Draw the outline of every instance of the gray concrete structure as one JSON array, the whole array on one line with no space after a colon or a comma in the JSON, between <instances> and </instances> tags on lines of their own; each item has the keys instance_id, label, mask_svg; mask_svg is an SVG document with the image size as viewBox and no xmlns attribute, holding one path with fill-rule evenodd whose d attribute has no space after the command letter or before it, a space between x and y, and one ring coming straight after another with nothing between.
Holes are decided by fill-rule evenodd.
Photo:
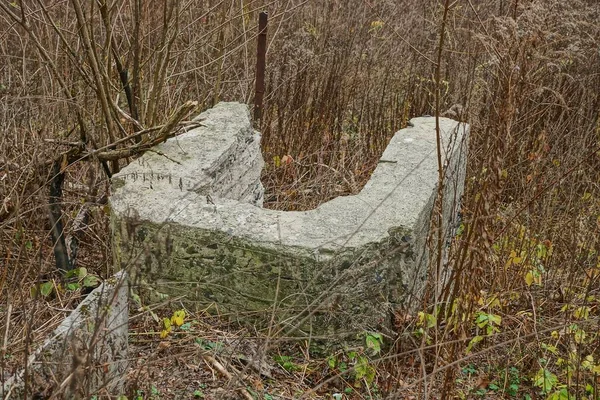
<instances>
[{"instance_id":1,"label":"gray concrete structure","mask_svg":"<svg viewBox=\"0 0 600 400\"><path fill-rule=\"evenodd\" d=\"M307 212L275 211L261 208L263 189L259 178L263 165L258 134L252 130L247 107L236 103L221 103L199 116L204 125L158 146L115 175L110 199L115 252L117 267L130 270L139 289L146 297L183 296L203 307L214 304L219 311L253 323L260 328L275 324L273 331L284 334L350 337L365 331L386 331L392 324L392 312L398 307L407 307L422 296L426 278L429 253L426 243L430 225L430 218L437 194L438 170L436 151L435 117L422 117L411 120L411 127L398 132L391 140L370 180L358 195L339 197ZM444 239L448 239L464 185L467 125L445 118L440 118L445 168L444 203Z\"/></svg>"},{"instance_id":2,"label":"gray concrete structure","mask_svg":"<svg viewBox=\"0 0 600 400\"><path fill-rule=\"evenodd\" d=\"M125 372L128 366L128 280L125 272L119 272L91 292L28 359L28 393L25 397L25 369L5 381L0 394L0 399L41 398L88 398L93 395L118 395L122 393Z\"/></svg>"}]
</instances>

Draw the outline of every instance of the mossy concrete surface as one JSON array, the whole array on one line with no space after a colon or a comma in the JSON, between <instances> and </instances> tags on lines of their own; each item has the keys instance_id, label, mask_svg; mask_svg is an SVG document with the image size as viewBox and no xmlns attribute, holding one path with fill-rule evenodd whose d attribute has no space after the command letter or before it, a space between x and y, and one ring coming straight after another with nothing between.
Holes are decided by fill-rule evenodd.
<instances>
[{"instance_id":1,"label":"mossy concrete surface","mask_svg":"<svg viewBox=\"0 0 600 400\"><path fill-rule=\"evenodd\" d=\"M47 398L80 399L95 396L117 396L123 393L124 375L128 367L128 280L125 272L121 271L92 291L78 306L53 332L39 348L27 359L27 375L28 388L25 394L25 369L11 377L3 384L0 399Z\"/></svg>"},{"instance_id":2,"label":"mossy concrete surface","mask_svg":"<svg viewBox=\"0 0 600 400\"><path fill-rule=\"evenodd\" d=\"M423 294L429 256L426 243L430 217L437 193L438 174L436 152L435 118L430 117L414 118L412 127L399 131L390 142L370 180L358 195L339 197L305 213L261 209L262 193L259 177L263 163L259 147L259 135L252 130L246 106L235 103L222 103L199 116L205 125L158 146L153 153L148 153L114 176L111 203L116 267L130 270L146 300L182 296L188 301L255 326L285 335L348 338L365 331L387 332L392 327L392 312L399 308L413 308ZM467 125L441 117L440 122L446 171L444 197L444 239L450 235L464 183Z\"/></svg>"}]
</instances>

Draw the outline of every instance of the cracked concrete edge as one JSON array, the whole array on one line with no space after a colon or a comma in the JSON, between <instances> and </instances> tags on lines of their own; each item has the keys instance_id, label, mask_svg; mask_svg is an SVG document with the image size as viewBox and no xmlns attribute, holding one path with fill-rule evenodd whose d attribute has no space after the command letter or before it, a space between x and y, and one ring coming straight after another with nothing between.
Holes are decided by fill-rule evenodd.
<instances>
[{"instance_id":1,"label":"cracked concrete edge","mask_svg":"<svg viewBox=\"0 0 600 400\"><path fill-rule=\"evenodd\" d=\"M88 388L94 391L105 387L116 391L120 390L127 365L128 333L128 277L126 271L120 271L92 291L60 324L36 351L30 355L27 361L28 374L32 381L28 383L28 389L34 391L38 389L33 381L36 375L45 377L48 384L53 381L69 379L68 375L62 377L59 367L66 367L66 371L72 370L74 351L85 349L95 349L92 359L109 367L101 370L103 375L97 374L89 382L97 387ZM1 385L0 399L23 398L25 386L25 368L13 375ZM52 380L47 376L52 376Z\"/></svg>"}]
</instances>

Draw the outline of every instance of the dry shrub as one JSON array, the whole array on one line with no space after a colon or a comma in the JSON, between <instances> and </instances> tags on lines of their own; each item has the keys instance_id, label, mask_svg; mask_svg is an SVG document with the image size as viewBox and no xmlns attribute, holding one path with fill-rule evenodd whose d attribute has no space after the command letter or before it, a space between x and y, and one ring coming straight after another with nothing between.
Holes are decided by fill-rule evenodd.
<instances>
[{"instance_id":1,"label":"dry shrub","mask_svg":"<svg viewBox=\"0 0 600 400\"><path fill-rule=\"evenodd\" d=\"M439 112L459 103L464 111L454 116L471 123L468 191L463 204L464 232L458 239L451 258L452 280L439 304L452 312L440 316L434 343L450 343L442 349L423 351L423 366L393 357L385 383L391 393L409 377L414 377L414 387L426 380L429 395L440 388L432 371L455 371L452 363L465 357L465 340L478 333L472 322L475 311L500 313L507 323L501 336L483 343L495 345L509 334L526 336L514 352L487 351L488 363L519 364L526 373L535 371L543 337L545 328L571 323L573 313L556 311L586 302L590 294L598 295L600 140L599 8L595 1L515 0L458 1L449 9L440 83L433 79L442 7L435 1L262 1L116 2L103 18L99 2L84 3L83 15L96 53L97 73L77 25L73 4L78 2L55 1L8 4L0 12L0 239L0 300L16 310L5 344L15 356L11 364L2 364L10 371L23 362L25 344L46 333L58 316L46 304L67 308L77 293L61 293L56 298L32 300L28 290L38 282L61 278L55 271L48 215L48 186L53 178L50 167L56 156L81 145L99 148L140 130L117 110L116 105L146 128L161 124L186 100L197 100L204 109L221 100L251 102L253 91L257 12L266 8L270 13L269 40L265 112L259 127L263 134L263 152L267 165L263 179L268 191L268 207L295 210L309 209L338 195L357 193L367 180L390 136L412 117ZM62 201L64 223L68 234L83 203L91 204L91 217L80 245L78 264L105 276L111 272L110 237L103 205L107 187L106 167L93 159L68 165ZM527 276L536 261L544 264L537 282L527 286ZM127 69L133 104L127 100L118 74ZM598 305L593 303L588 321L597 322ZM440 110L434 108L434 92L441 87ZM445 394L453 393L451 374L446 376ZM540 258L540 243L553 251ZM581 354L594 350L588 343L578 348ZM398 348L419 346L399 341ZM497 297L498 307L485 301ZM533 317L521 318L518 313L533 313ZM25 15L26 27L17 23Z\"/></svg>"},{"instance_id":2,"label":"dry shrub","mask_svg":"<svg viewBox=\"0 0 600 400\"><path fill-rule=\"evenodd\" d=\"M448 82L464 82L467 88L464 118L471 123L468 187L463 206L464 230L454 247L450 266L452 277L443 297L426 309L430 314L440 310L438 326L430 332L435 343L446 344L429 352L435 373L421 379L421 383L431 380L432 386L420 386L424 390L440 390L444 399L453 394L468 395L470 389L487 391L489 380L499 379L499 369L516 367L527 392L536 393L534 377L542 370L555 374L570 394L582 396L595 378L583 361L587 355L597 359L598 315L595 311L582 315L582 310L597 310L600 219L600 179L599 102L600 33L597 23L599 9L586 1L569 2L549 1L512 2L512 7L502 7L507 2L488 2L486 9L469 3L455 9L457 23L449 31L448 64L457 67L446 71ZM480 381L465 389L454 382L461 367L473 362L480 367ZM489 337L475 322L480 315L499 315L503 320L500 332ZM473 337L486 338L469 353L467 345ZM550 344L561 348L555 354L547 351ZM554 385L547 394L558 393L560 388ZM443 376L444 386L434 383Z\"/></svg>"}]
</instances>

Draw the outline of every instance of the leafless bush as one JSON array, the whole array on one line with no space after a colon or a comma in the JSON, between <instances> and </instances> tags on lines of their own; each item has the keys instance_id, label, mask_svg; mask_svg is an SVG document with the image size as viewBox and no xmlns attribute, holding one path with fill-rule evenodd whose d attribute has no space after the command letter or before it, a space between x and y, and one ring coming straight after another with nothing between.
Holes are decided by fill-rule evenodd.
<instances>
[{"instance_id":1,"label":"leafless bush","mask_svg":"<svg viewBox=\"0 0 600 400\"><path fill-rule=\"evenodd\" d=\"M469 339L478 333L472 319L477 312L498 313L506 322L502 333L525 337L512 352L499 352L497 345L505 336L484 339L489 348L478 355L490 363L519 365L524 374L533 375L551 327L570 326L577 306L593 310L584 323L597 324L598 294L600 143L598 113L600 109L599 8L594 0L497 0L452 2L445 8L433 1L219 1L215 0L90 2L56 0L0 3L0 244L2 310L14 310L3 341L3 369L13 372L49 328L62 315L46 305L68 309L80 293L61 290L62 277L55 268L81 266L106 277L112 270L106 210L107 178L153 142L176 133L192 99L205 109L221 100L250 101L252 94L257 12L266 8L270 13L267 83L264 117L261 125L268 207L298 210L309 209L335 196L359 192L392 134L414 116L439 113L452 107L453 115L471 124L468 190L463 205L464 229L454 245L450 265L453 277L438 303L427 305L423 311L437 315L437 325L429 332L434 347L412 342L400 333L415 330L412 316L398 316L399 339L388 366L390 373L382 385L391 393L419 389L425 397L440 392L446 397L463 389L454 385L453 374L446 374L444 387L437 371L457 372L457 366L476 356L464 352ZM53 279L56 284L53 298L31 298L30 288ZM598 353L592 344L572 342L579 356ZM79 250L75 258L66 242L77 230ZM446 24L440 62L436 58L442 19ZM583 374L569 383L573 393L582 393ZM87 214L83 230L73 229L79 213ZM420 347L421 362L403 354ZM543 258L537 252L542 244L547 250ZM403 386L410 373L415 382Z\"/></svg>"}]
</instances>

